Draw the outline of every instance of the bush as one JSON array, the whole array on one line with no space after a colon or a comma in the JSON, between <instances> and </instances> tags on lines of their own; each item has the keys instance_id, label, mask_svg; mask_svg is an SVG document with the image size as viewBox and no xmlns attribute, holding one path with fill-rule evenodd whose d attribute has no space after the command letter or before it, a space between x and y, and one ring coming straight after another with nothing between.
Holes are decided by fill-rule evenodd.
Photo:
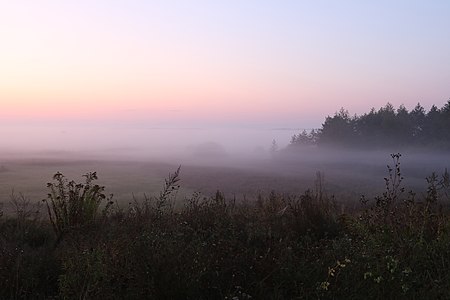
<instances>
[{"instance_id":1,"label":"bush","mask_svg":"<svg viewBox=\"0 0 450 300\"><path fill-rule=\"evenodd\" d=\"M59 239L62 237L63 233L72 228L90 224L97 220L99 216L104 216L112 203L108 197L104 194L104 187L93 183L93 181L98 179L96 172L90 173L83 175L86 179L84 184L78 184L74 181L68 181L64 175L58 172L53 177L55 183L48 183L47 186L50 190L47 199L43 200L46 204L49 217L54 230ZM100 215L100 205L105 201L107 202L102 212L104 214Z\"/></svg>"}]
</instances>

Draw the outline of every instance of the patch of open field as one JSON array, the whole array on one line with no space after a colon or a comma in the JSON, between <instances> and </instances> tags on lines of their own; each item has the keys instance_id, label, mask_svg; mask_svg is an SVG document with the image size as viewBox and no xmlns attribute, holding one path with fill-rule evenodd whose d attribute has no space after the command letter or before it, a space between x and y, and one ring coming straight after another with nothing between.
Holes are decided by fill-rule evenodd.
<instances>
[{"instance_id":1,"label":"patch of open field","mask_svg":"<svg viewBox=\"0 0 450 300\"><path fill-rule=\"evenodd\" d=\"M181 187L176 200L181 201L195 192L200 192L206 196L212 195L219 189L226 197L253 200L260 194L266 195L273 190L283 193L299 195L308 189L315 189L317 172L320 172L324 191L329 195L333 195L342 202L356 204L361 195L372 197L381 193L385 189L383 179L387 174L386 165L390 163L388 158L379 160L361 159L326 159L311 155L306 159L287 159L283 158L247 161L197 163L185 161L181 165ZM105 186L107 194L114 194L113 200L120 205L126 205L134 199L140 200L144 198L144 194L149 196L158 195L168 175L176 170L179 164L154 161L111 160L92 159L46 158L34 158L8 159L0 162L0 202L7 203L12 192L21 193L34 202L44 199L47 194L46 186L56 172L62 172L70 181L83 182L82 174L95 171L98 175L98 184ZM424 191L426 184L425 177L430 175L432 171L441 172L446 166L445 162L437 163L409 158L402 166L405 178L403 185L407 190Z\"/></svg>"}]
</instances>

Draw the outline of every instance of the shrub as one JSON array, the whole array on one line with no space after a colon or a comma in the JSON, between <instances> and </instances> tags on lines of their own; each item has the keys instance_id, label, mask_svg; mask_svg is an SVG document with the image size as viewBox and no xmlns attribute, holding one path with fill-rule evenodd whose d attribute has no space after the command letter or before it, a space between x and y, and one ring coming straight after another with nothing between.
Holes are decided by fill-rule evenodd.
<instances>
[{"instance_id":1,"label":"shrub","mask_svg":"<svg viewBox=\"0 0 450 300\"><path fill-rule=\"evenodd\" d=\"M88 173L82 176L86 178L84 184L78 184L74 181L68 181L64 175L58 172L53 177L55 183L48 183L47 186L50 190L47 199L43 200L46 204L49 217L55 233L59 239L62 237L63 233L73 227L78 227L93 223L100 215L100 207L103 202L108 201L102 210L104 216L112 203L108 197L104 194L104 187L93 183L93 181L98 179L96 172Z\"/></svg>"}]
</instances>

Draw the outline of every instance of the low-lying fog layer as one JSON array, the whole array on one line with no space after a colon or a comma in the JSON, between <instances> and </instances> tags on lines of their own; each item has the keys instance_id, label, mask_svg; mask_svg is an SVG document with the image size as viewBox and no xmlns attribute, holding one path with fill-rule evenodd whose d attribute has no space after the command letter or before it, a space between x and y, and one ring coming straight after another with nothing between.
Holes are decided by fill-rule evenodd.
<instances>
[{"instance_id":1,"label":"low-lying fog layer","mask_svg":"<svg viewBox=\"0 0 450 300\"><path fill-rule=\"evenodd\" d=\"M57 127L53 126L19 126L3 126L0 130L0 134L3 138L0 148L4 154L18 155L34 153L44 155L48 153L55 155L59 153L94 155L132 159L170 159L193 156L205 157L217 155L262 155L269 152L273 139L277 141L277 146L281 148L288 144L292 135L299 131L294 129L280 129L218 128L214 129L194 128L166 128L144 127L126 127L114 126L102 127L97 125L92 127L72 126Z\"/></svg>"},{"instance_id":2,"label":"low-lying fog layer","mask_svg":"<svg viewBox=\"0 0 450 300\"><path fill-rule=\"evenodd\" d=\"M362 194L373 196L382 192L387 171L386 165L393 165L390 153L396 153L399 149L390 149L375 151L356 151L321 149L314 147L284 150L291 138L299 130L279 129L186 129L70 127L59 128L51 127L18 127L0 128L3 140L0 150L0 202L7 202L12 190L23 192L35 199L42 199L46 194L45 185L58 170L78 181L82 180L80 175L90 171L97 171L102 185L107 186L107 191L115 194L115 200L129 202L134 195L156 194L160 189L167 174L181 165L182 197L199 190L207 195L219 189L232 196L253 198L259 192L266 193L271 190L298 194L314 186L316 172L320 172L325 179L325 192L337 195L340 200L357 200ZM435 171L440 175L450 164L450 155L429 152L425 153L413 149L402 152L401 165L405 188L420 192L426 189L426 177ZM272 143L275 138L278 150L274 149Z\"/></svg>"}]
</instances>

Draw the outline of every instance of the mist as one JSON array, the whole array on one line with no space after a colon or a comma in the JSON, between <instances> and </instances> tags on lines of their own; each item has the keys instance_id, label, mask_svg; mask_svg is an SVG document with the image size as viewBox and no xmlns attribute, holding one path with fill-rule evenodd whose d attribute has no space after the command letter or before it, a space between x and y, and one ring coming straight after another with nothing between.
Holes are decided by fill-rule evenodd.
<instances>
[{"instance_id":1,"label":"mist","mask_svg":"<svg viewBox=\"0 0 450 300\"><path fill-rule=\"evenodd\" d=\"M0 176L3 182L0 194L6 200L13 190L25 193L35 200L45 195L45 186L55 172L62 172L71 178L78 179L87 172L97 171L101 181L121 204L132 200L136 195L157 194L168 174L181 165L182 188L179 199L189 196L196 191L209 196L219 189L230 196L255 200L258 194L266 194L273 190L285 193L300 194L315 187L318 173L322 177L325 191L352 205L363 195L372 197L383 192L385 187L383 178L387 176L387 165L393 164L390 154L401 152L401 165L404 178L403 186L410 190L424 191L426 187L426 177L434 172L441 173L450 165L450 160L447 154L417 148L401 149L391 148L372 150L354 150L331 147L292 147L290 143L292 136L299 133L302 129L288 128L218 128L171 128L167 127L102 125L98 124L56 126L58 125L22 125L4 126L0 130L3 140L1 147Z\"/></svg>"},{"instance_id":2,"label":"mist","mask_svg":"<svg viewBox=\"0 0 450 300\"><path fill-rule=\"evenodd\" d=\"M104 158L119 158L133 160L168 160L199 156L214 156L214 154L229 155L258 155L267 154L274 138L280 148L287 146L291 136L299 129L256 128L206 128L196 127L188 128L140 126L113 126L91 125L87 126L73 125L60 126L50 125L10 125L0 128L0 133L3 138L1 149L4 155L48 155L52 156L58 153L68 155Z\"/></svg>"}]
</instances>

